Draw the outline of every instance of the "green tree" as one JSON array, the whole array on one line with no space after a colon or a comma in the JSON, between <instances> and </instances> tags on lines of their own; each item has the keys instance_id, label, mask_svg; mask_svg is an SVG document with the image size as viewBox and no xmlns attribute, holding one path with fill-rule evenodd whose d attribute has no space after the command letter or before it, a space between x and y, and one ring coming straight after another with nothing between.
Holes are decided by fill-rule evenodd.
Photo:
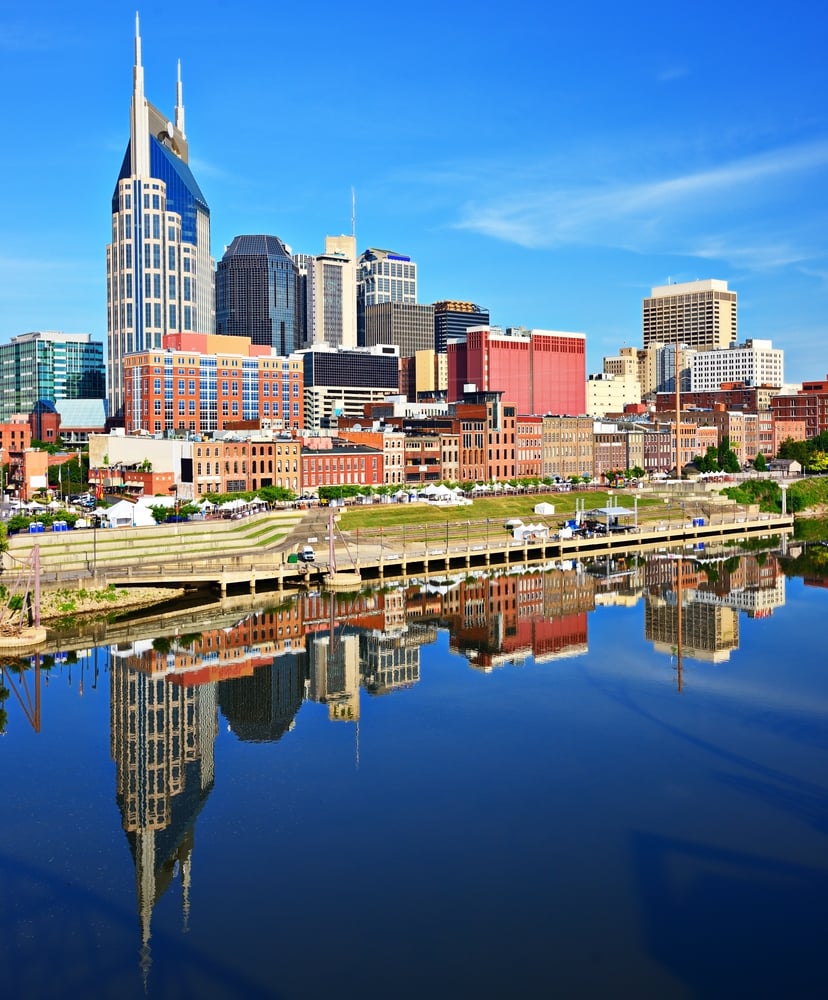
<instances>
[{"instance_id":1,"label":"green tree","mask_svg":"<svg viewBox=\"0 0 828 1000\"><path fill-rule=\"evenodd\" d=\"M767 471L767 462L763 453L759 451L754 459L753 466L756 471L761 472Z\"/></svg>"},{"instance_id":2,"label":"green tree","mask_svg":"<svg viewBox=\"0 0 828 1000\"><path fill-rule=\"evenodd\" d=\"M778 453L779 458L798 461L803 468L807 466L809 459L809 451L808 444L804 441L795 441L788 437L780 446Z\"/></svg>"}]
</instances>

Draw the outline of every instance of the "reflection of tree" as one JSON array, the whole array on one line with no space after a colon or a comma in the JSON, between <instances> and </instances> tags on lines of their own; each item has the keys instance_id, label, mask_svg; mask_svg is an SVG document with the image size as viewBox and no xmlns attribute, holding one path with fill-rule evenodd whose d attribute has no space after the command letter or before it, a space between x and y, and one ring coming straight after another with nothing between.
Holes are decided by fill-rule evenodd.
<instances>
[{"instance_id":1,"label":"reflection of tree","mask_svg":"<svg viewBox=\"0 0 828 1000\"><path fill-rule=\"evenodd\" d=\"M821 578L828 578L828 544L817 543L804 546L800 554L795 558L781 558L780 562L786 576L793 577L799 576Z\"/></svg>"}]
</instances>

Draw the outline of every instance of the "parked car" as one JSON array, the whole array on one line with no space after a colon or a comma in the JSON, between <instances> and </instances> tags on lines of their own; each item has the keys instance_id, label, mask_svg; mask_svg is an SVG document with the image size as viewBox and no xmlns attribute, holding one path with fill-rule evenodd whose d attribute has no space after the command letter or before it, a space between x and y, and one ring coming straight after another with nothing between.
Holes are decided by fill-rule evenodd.
<instances>
[{"instance_id":1,"label":"parked car","mask_svg":"<svg viewBox=\"0 0 828 1000\"><path fill-rule=\"evenodd\" d=\"M312 546L308 545L304 545L298 554L299 560L306 563L315 561L315 552Z\"/></svg>"}]
</instances>

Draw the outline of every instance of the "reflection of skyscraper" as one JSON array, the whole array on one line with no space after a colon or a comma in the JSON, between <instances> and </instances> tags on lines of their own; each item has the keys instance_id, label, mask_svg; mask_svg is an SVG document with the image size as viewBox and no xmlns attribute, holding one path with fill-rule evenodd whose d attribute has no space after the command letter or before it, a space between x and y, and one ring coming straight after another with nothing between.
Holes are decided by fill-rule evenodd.
<instances>
[{"instance_id":1,"label":"reflection of skyscraper","mask_svg":"<svg viewBox=\"0 0 828 1000\"><path fill-rule=\"evenodd\" d=\"M367 632L359 636L360 669L363 687L371 694L385 694L397 689L411 687L420 680L420 649L425 637L416 629L411 635L406 631L394 634ZM432 636L427 641L434 641L436 630L429 630Z\"/></svg>"},{"instance_id":2,"label":"reflection of skyscraper","mask_svg":"<svg viewBox=\"0 0 828 1000\"><path fill-rule=\"evenodd\" d=\"M304 671L305 655L278 656L268 665L258 667L251 675L220 681L218 685L218 701L222 712L236 736L242 741L263 742L276 741L293 727L295 716L301 706L304 695Z\"/></svg>"},{"instance_id":3,"label":"reflection of skyscraper","mask_svg":"<svg viewBox=\"0 0 828 1000\"><path fill-rule=\"evenodd\" d=\"M309 696L311 700L328 705L329 717L332 721L355 721L359 719L360 710L359 699L359 635L332 628L328 635L317 635L307 643L308 667L310 686Z\"/></svg>"},{"instance_id":4,"label":"reflection of skyscraper","mask_svg":"<svg viewBox=\"0 0 828 1000\"><path fill-rule=\"evenodd\" d=\"M738 614L728 607L703 604L694 600L682 604L682 625L680 637L678 606L673 594L667 599L648 593L645 602L645 636L659 653L677 653L680 643L682 655L686 658L717 663L729 660L731 651L737 649L739 644Z\"/></svg>"},{"instance_id":5,"label":"reflection of skyscraper","mask_svg":"<svg viewBox=\"0 0 828 1000\"><path fill-rule=\"evenodd\" d=\"M116 765L117 800L135 863L139 914L142 932L142 966L146 977L150 966L150 926L153 907L170 885L178 866L182 883L182 904L185 923L188 918L191 858L195 821L214 783L214 742L218 726L214 683L189 688L172 682L164 673L133 670L113 654L110 676L111 752Z\"/></svg>"}]
</instances>

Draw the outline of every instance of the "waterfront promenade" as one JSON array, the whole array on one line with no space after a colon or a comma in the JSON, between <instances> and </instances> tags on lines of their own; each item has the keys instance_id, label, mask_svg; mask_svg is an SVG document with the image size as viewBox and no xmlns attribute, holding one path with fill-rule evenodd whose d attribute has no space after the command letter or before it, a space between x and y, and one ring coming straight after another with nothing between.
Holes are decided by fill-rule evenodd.
<instances>
[{"instance_id":1,"label":"waterfront promenade","mask_svg":"<svg viewBox=\"0 0 828 1000\"><path fill-rule=\"evenodd\" d=\"M621 530L568 539L538 535L516 540L499 519L446 520L438 525L418 524L334 532L335 575L331 575L328 512L322 508L308 512L276 512L248 518L243 522L213 521L141 529L121 528L99 531L93 539L91 531L41 536L35 541L29 536L12 538L5 559L20 563L36 543L40 549L41 579L43 588L90 587L205 589L225 595L290 590L305 586L356 586L374 581L513 567L519 565L619 556L677 546L696 547L741 539L785 535L793 531L793 515L775 515L725 508L706 518L653 518ZM290 562L287 556L308 541L317 549L314 564Z\"/></svg>"}]
</instances>

